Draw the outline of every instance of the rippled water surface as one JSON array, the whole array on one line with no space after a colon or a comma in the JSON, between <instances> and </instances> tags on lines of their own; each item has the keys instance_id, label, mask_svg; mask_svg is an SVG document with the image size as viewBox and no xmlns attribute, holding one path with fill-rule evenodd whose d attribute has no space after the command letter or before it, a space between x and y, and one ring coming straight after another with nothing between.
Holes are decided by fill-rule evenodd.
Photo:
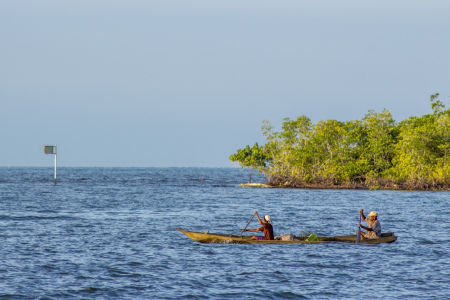
<instances>
[{"instance_id":1,"label":"rippled water surface","mask_svg":"<svg viewBox=\"0 0 450 300\"><path fill-rule=\"evenodd\" d=\"M167 168L59 168L58 184L54 187L52 168L0 168L0 299L355 299L366 298L389 299L450 299L450 192L270 189L242 188L236 186L248 181L249 172L236 169ZM359 208L378 211L383 232L395 232L399 239L394 243L373 245L331 243L323 244L265 245L201 244L191 240L175 229L240 234L256 208L261 215L270 214L276 234L292 233L299 235L309 231L326 236L352 234L357 230ZM255 218L248 228L259 227Z\"/></svg>"}]
</instances>

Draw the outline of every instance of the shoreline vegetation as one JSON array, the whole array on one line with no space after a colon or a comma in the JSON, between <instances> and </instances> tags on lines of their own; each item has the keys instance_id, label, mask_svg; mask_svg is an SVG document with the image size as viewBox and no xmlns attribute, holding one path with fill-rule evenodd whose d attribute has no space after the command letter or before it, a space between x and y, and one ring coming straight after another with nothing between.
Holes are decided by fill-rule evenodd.
<instances>
[{"instance_id":1,"label":"shoreline vegetation","mask_svg":"<svg viewBox=\"0 0 450 300\"><path fill-rule=\"evenodd\" d=\"M270 121L263 120L262 132L268 143L261 146L256 143L251 147L248 145L230 156L230 160L238 163L241 167L259 171L265 178L265 185L272 187L324 189L358 189L423 190L446 191L450 190L450 108L446 110L437 93L430 97L432 113L418 117L413 116L396 124L388 110L378 113L371 110L360 120L348 121L326 120L313 124L309 118L303 115L294 120L283 118L282 131L275 132ZM258 186L254 184L244 186Z\"/></svg>"}]
</instances>

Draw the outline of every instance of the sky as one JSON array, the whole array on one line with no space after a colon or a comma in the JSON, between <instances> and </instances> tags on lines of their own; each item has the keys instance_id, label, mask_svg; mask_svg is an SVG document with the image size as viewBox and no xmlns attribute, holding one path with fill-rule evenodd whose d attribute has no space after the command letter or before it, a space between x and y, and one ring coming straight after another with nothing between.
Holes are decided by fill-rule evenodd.
<instances>
[{"instance_id":1,"label":"sky","mask_svg":"<svg viewBox=\"0 0 450 300\"><path fill-rule=\"evenodd\" d=\"M0 166L53 166L53 155L44 155L44 145L58 145L58 166L75 167L237 167L228 159L237 149L265 141L261 129L263 120L270 120L276 130L280 130L283 119L305 115L315 123L321 120L335 119L340 121L361 120L370 109L379 112L388 109L397 122L415 116L431 113L430 95L440 93L440 100L450 109L450 0L355 1L351 0L283 1L253 0L246 1L172 0L157 1L71 0L1 0L0 6Z\"/></svg>"}]
</instances>

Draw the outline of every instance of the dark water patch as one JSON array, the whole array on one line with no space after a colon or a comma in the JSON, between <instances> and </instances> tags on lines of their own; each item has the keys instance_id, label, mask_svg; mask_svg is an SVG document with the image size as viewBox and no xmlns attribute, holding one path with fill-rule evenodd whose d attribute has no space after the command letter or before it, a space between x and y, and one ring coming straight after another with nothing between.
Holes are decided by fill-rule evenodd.
<instances>
[{"instance_id":1,"label":"dark water patch","mask_svg":"<svg viewBox=\"0 0 450 300\"><path fill-rule=\"evenodd\" d=\"M303 296L303 295L287 291L285 292L274 292L273 295L274 298L272 299L307 299L307 297Z\"/></svg>"},{"instance_id":2,"label":"dark water patch","mask_svg":"<svg viewBox=\"0 0 450 300\"><path fill-rule=\"evenodd\" d=\"M439 243L436 241L424 238L419 238L418 241L419 244L428 245L433 245Z\"/></svg>"},{"instance_id":3,"label":"dark water patch","mask_svg":"<svg viewBox=\"0 0 450 300\"><path fill-rule=\"evenodd\" d=\"M109 269L108 271L110 276L113 277L121 277L138 278L142 276L143 275L136 273L132 273L120 270L114 269Z\"/></svg>"},{"instance_id":4,"label":"dark water patch","mask_svg":"<svg viewBox=\"0 0 450 300\"><path fill-rule=\"evenodd\" d=\"M129 262L128 265L132 267L141 266L142 266L145 264L141 262L136 262L132 261L134 262Z\"/></svg>"},{"instance_id":5,"label":"dark water patch","mask_svg":"<svg viewBox=\"0 0 450 300\"><path fill-rule=\"evenodd\" d=\"M56 216L40 215L36 214L36 215L8 216L0 216L0 219L7 219L11 221L19 221L24 222L22 221L51 220L72 220L75 218L68 216L62 216L60 215Z\"/></svg>"},{"instance_id":6,"label":"dark water patch","mask_svg":"<svg viewBox=\"0 0 450 300\"><path fill-rule=\"evenodd\" d=\"M28 296L23 294L16 294L4 293L0 292L0 299L14 300L18 300L31 299L33 299Z\"/></svg>"},{"instance_id":7,"label":"dark water patch","mask_svg":"<svg viewBox=\"0 0 450 300\"><path fill-rule=\"evenodd\" d=\"M187 294L182 295L180 299L209 299L209 296L206 295L196 294L189 293ZM167 298L170 299L178 299L176 298Z\"/></svg>"}]
</instances>

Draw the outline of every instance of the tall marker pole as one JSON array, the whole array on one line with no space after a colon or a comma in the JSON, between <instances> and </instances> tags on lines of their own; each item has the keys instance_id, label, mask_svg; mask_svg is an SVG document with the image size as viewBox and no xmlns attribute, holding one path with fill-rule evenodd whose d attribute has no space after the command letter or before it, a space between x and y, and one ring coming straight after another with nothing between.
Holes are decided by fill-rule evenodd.
<instances>
[{"instance_id":1,"label":"tall marker pole","mask_svg":"<svg viewBox=\"0 0 450 300\"><path fill-rule=\"evenodd\" d=\"M55 156L55 160L54 175L54 185L56 185L57 167L57 146L56 143L54 148L55 150L54 152Z\"/></svg>"},{"instance_id":2,"label":"tall marker pole","mask_svg":"<svg viewBox=\"0 0 450 300\"><path fill-rule=\"evenodd\" d=\"M55 156L54 176L54 185L56 185L57 163L57 146L55 143L55 146L44 146L44 154L54 154Z\"/></svg>"}]
</instances>

